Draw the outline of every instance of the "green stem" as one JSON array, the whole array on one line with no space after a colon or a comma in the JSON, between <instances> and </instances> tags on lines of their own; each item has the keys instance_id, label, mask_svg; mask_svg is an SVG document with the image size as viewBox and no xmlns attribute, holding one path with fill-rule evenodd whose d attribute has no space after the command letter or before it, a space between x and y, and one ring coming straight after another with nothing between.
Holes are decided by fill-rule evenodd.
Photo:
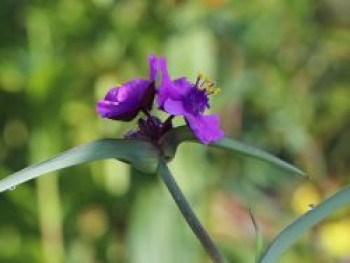
<instances>
[{"instance_id":1,"label":"green stem","mask_svg":"<svg viewBox=\"0 0 350 263\"><path fill-rule=\"evenodd\" d=\"M182 193L180 189L172 175L164 161L160 161L158 168L158 173L161 177L166 185L172 196L179 208L185 219L209 255L215 263L222 263L226 262L224 258L220 253L218 249L202 225L199 221L192 209L185 197Z\"/></svg>"}]
</instances>

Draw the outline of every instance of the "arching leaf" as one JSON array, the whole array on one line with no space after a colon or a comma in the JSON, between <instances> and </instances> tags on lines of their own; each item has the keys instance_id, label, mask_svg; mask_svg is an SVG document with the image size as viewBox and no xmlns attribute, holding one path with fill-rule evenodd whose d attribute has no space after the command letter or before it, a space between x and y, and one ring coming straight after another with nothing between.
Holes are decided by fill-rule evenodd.
<instances>
[{"instance_id":1,"label":"arching leaf","mask_svg":"<svg viewBox=\"0 0 350 263\"><path fill-rule=\"evenodd\" d=\"M216 142L208 145L209 146L228 150L235 153L260 160L271 164L277 167L286 171L300 175L305 175L305 173L296 167L264 151L249 145L243 143L228 137L224 137L224 138ZM200 143L193 134L191 130L186 126L181 126L165 134L161 141L163 152L167 159L169 160L173 158L175 154L178 147L182 142L189 141Z\"/></svg>"},{"instance_id":2,"label":"arching leaf","mask_svg":"<svg viewBox=\"0 0 350 263\"><path fill-rule=\"evenodd\" d=\"M136 140L112 139L101 139L71 149L45 161L35 164L17 172L1 180L0 181L0 192L10 189L20 184L44 174L79 164L110 158L115 158L125 162L130 163L136 168L147 173L152 173L156 172L158 161L158 152L151 144L144 141Z\"/></svg>"},{"instance_id":3,"label":"arching leaf","mask_svg":"<svg viewBox=\"0 0 350 263\"><path fill-rule=\"evenodd\" d=\"M346 205L350 205L350 186L348 186L338 191L338 192L309 211L289 225L272 241L263 254L259 262L262 263L272 263L277 262L280 257L294 242L309 230L315 225L335 211L340 208Z\"/></svg>"}]
</instances>

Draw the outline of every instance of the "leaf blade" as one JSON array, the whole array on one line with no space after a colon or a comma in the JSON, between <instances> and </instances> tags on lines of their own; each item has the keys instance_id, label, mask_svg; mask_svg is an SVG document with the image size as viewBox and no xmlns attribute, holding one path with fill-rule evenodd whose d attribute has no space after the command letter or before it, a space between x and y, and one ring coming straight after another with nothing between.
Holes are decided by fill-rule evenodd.
<instances>
[{"instance_id":1,"label":"leaf blade","mask_svg":"<svg viewBox=\"0 0 350 263\"><path fill-rule=\"evenodd\" d=\"M209 146L217 148L225 149L245 156L257 159L269 163L286 171L300 175L305 176L305 173L298 168L264 151L252 146L243 143L228 137L224 137L224 138L220 140L209 145ZM167 133L160 141L164 154L167 158L167 160L171 160L174 156L178 147L182 142L189 141L200 143L193 134L191 130L186 126L181 126Z\"/></svg>"},{"instance_id":2,"label":"leaf blade","mask_svg":"<svg viewBox=\"0 0 350 263\"><path fill-rule=\"evenodd\" d=\"M254 227L256 243L255 246L255 262L258 263L258 261L261 256L263 250L264 242L264 238L263 233L261 229L253 212L251 207L249 207L249 214L252 221Z\"/></svg>"},{"instance_id":3,"label":"leaf blade","mask_svg":"<svg viewBox=\"0 0 350 263\"><path fill-rule=\"evenodd\" d=\"M0 192L10 189L20 184L35 178L43 174L55 171L75 165L103 159L114 158L130 163L140 170L147 172L155 172L158 164L158 155L156 149L151 144L144 141L116 139L101 139L71 149L45 161L37 163L21 170L1 180L0 181Z\"/></svg>"},{"instance_id":4,"label":"leaf blade","mask_svg":"<svg viewBox=\"0 0 350 263\"><path fill-rule=\"evenodd\" d=\"M270 154L265 151L259 149L230 138L226 137L210 145L219 148L231 150L235 152L245 156L254 158L274 165L279 168L289 172L297 174L305 177L305 173L298 168Z\"/></svg>"},{"instance_id":5,"label":"leaf blade","mask_svg":"<svg viewBox=\"0 0 350 263\"><path fill-rule=\"evenodd\" d=\"M299 237L313 226L321 221L332 213L339 208L346 205L350 203L350 185L340 190L317 206L300 217L293 222L284 229L270 244L264 252L259 262L260 263L272 263L276 262L280 257Z\"/></svg>"}]
</instances>

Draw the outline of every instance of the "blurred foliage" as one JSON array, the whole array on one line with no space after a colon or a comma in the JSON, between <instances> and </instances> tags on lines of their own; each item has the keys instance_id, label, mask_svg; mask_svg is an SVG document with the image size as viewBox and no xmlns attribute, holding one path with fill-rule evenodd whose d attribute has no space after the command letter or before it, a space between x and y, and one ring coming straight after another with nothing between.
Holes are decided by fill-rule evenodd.
<instances>
[{"instance_id":1,"label":"blurred foliage","mask_svg":"<svg viewBox=\"0 0 350 263\"><path fill-rule=\"evenodd\" d=\"M147 54L167 55L172 75L194 78L199 71L211 74L224 92L212 99L214 111L220 112L223 127L228 135L268 150L285 160L299 165L312 178L306 182L278 171L265 164L196 145L182 145L170 167L204 224L231 262L254 262L254 231L247 208L251 206L267 238L271 239L285 225L309 207L350 182L350 96L349 77L350 65L349 2L345 0L302 1L176 0L153 1L149 0L67 0L47 1L2 0L0 4L0 172L1 178L29 164L89 140L102 137L119 137L135 124L100 120L94 110L95 103L113 85L137 76L147 76ZM139 174L125 165L112 160L68 169L58 173L46 176L0 195L0 262L12 263L107 262L210 262L182 218L169 194L155 176ZM346 262L350 260L350 211L346 208L314 228L284 256L283 262Z\"/></svg>"}]
</instances>

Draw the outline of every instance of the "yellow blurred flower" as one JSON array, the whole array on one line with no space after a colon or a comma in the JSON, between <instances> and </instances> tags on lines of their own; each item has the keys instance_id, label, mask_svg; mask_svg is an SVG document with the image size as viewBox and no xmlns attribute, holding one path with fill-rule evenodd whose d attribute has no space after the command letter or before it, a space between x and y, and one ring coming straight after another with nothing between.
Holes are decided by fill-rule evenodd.
<instances>
[{"instance_id":1,"label":"yellow blurred flower","mask_svg":"<svg viewBox=\"0 0 350 263\"><path fill-rule=\"evenodd\" d=\"M336 222L330 223L325 224L320 230L320 239L321 243L326 251L333 256L339 258L350 257L350 218L344 219Z\"/></svg>"},{"instance_id":2,"label":"yellow blurred flower","mask_svg":"<svg viewBox=\"0 0 350 263\"><path fill-rule=\"evenodd\" d=\"M295 192L291 202L292 207L295 212L299 215L303 214L313 207L319 203L321 199L321 195L313 184L309 182L306 183L301 185Z\"/></svg>"}]
</instances>

